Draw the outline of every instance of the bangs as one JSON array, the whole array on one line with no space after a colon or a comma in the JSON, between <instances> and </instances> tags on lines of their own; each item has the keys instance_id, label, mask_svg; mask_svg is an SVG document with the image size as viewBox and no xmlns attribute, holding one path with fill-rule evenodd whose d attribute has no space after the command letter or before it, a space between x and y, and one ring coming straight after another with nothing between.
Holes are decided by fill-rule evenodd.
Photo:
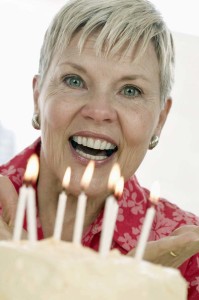
<instances>
[{"instance_id":1,"label":"bangs","mask_svg":"<svg viewBox=\"0 0 199 300\"><path fill-rule=\"evenodd\" d=\"M67 47L74 36L81 31L80 37L77 45L81 53L88 38L95 34L96 37L95 48L97 56L113 56L119 52L122 58L133 49L136 54L134 59L138 59L146 50L150 42L153 43L158 60L160 69L161 83L161 90L164 91L163 98L170 92L173 79L174 51L172 37L162 18L161 14L156 9L153 4L146 0L72 0L67 3L55 16L46 32L43 45L41 49L39 72L41 75L41 86L44 77L55 54L60 56Z\"/></svg>"}]
</instances>

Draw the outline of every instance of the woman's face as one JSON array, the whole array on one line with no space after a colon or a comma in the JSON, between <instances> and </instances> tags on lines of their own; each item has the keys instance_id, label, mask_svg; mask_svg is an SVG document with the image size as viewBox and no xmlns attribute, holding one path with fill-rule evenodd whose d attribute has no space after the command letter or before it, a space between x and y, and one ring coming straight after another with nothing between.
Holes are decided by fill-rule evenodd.
<instances>
[{"instance_id":1,"label":"woman's face","mask_svg":"<svg viewBox=\"0 0 199 300\"><path fill-rule=\"evenodd\" d=\"M158 61L152 44L150 44L143 56L139 60L133 61L134 53L130 52L123 58L118 54L111 58L96 56L94 48L95 36L90 37L87 41L81 54L79 52L77 46L79 33L73 39L61 57L54 56L40 92L38 88L37 79L34 83L34 90L35 110L39 111L41 122L42 148L41 158L45 161L49 174L57 180L62 181L67 166L71 166L72 174L70 189L74 194L78 194L80 190L80 181L86 166L91 159L95 161L95 171L87 194L95 196L104 196L107 192L107 183L110 171L114 163L118 162L121 168L121 173L126 180L135 172L145 156L151 138L153 134L159 135L169 109L168 101L161 111L160 98L160 85Z\"/></svg>"}]
</instances>

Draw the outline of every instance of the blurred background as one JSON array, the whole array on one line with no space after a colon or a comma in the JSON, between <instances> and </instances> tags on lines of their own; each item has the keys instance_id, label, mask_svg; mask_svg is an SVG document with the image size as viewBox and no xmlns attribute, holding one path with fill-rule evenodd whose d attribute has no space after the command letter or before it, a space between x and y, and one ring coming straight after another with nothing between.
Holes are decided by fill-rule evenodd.
<instances>
[{"instance_id":1,"label":"blurred background","mask_svg":"<svg viewBox=\"0 0 199 300\"><path fill-rule=\"evenodd\" d=\"M141 184L150 189L152 182L157 179L160 183L162 196L175 203L184 209L199 215L198 195L199 149L199 95L198 91L199 81L199 33L198 0L166 0L153 0L152 2L156 5L173 33L176 47L176 65L175 84L172 95L173 99L173 107L162 134L159 145L152 151L148 152L137 174ZM5 162L15 154L30 144L37 138L39 133L32 128L31 121L33 109L32 90L32 76L37 73L40 48L45 31L51 19L59 8L64 4L67 0L0 0L0 34L1 38L0 57L0 79L1 85L0 94L0 163Z\"/></svg>"}]
</instances>

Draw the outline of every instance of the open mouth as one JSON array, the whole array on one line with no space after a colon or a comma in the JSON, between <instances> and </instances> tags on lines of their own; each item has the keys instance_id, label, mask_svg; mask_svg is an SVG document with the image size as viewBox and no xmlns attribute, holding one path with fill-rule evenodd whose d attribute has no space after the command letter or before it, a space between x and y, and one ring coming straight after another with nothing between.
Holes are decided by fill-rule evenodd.
<instances>
[{"instance_id":1,"label":"open mouth","mask_svg":"<svg viewBox=\"0 0 199 300\"><path fill-rule=\"evenodd\" d=\"M79 155L85 158L98 161L107 159L108 158L119 149L117 146L111 143L106 141L107 140L96 139L89 137L76 136L72 136L69 140L72 146Z\"/></svg>"}]
</instances>

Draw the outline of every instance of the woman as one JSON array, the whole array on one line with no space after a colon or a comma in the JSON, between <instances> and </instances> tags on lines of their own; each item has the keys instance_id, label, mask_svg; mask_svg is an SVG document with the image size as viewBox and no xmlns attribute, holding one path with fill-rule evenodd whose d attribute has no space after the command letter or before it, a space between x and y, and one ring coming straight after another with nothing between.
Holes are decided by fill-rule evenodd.
<instances>
[{"instance_id":1,"label":"woman","mask_svg":"<svg viewBox=\"0 0 199 300\"><path fill-rule=\"evenodd\" d=\"M85 246L98 250L103 213L104 202L108 194L107 183L110 171L114 163L118 162L125 180L125 186L123 194L119 200L119 213L113 239L112 248L116 248L125 254L133 255L140 233L145 213L149 205L149 191L140 186L134 174L144 158L148 149L153 149L157 144L172 103L170 95L173 82L174 53L172 36L159 14L151 4L144 0L112 0L108 1L78 0L67 3L53 20L46 33L41 51L39 74L34 76L33 83L34 108L33 127L41 130L41 138L0 169L1 174L7 176L0 178L1 186L0 200L3 208L2 216L5 222L1 221L1 238L8 237L14 217L18 191L21 185L27 161L32 153L37 153L40 158L40 172L36 187L38 202L38 233L40 239L51 236L54 226L58 195L62 188L62 180L67 166L71 167L72 175L68 193L68 199L62 238L71 241L75 217L77 197L80 192L80 181L86 166L91 159L95 161L95 171L90 185L87 190L88 200L82 242ZM160 199L144 259L167 266L179 267L183 275L189 282L189 299L199 299L199 258L197 254L199 245L199 218L182 210L164 199Z\"/></svg>"}]
</instances>

